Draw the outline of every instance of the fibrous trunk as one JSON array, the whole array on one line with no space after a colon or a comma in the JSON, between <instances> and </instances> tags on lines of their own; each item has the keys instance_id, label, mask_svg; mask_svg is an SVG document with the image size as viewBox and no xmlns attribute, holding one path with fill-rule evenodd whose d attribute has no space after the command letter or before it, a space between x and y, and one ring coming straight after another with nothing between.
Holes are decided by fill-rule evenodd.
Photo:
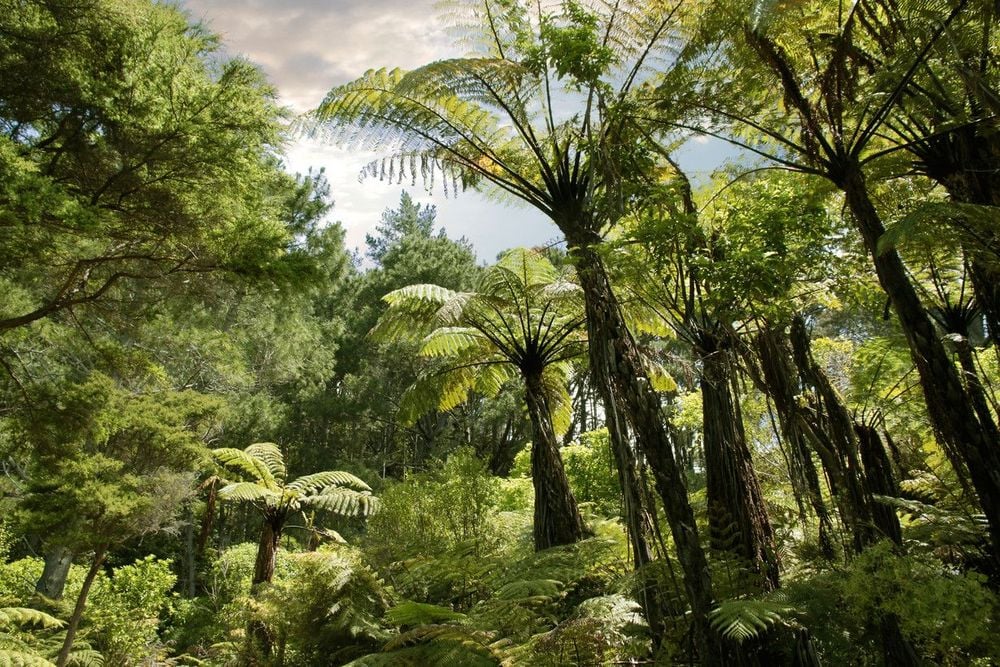
<instances>
[{"instance_id":1,"label":"fibrous trunk","mask_svg":"<svg viewBox=\"0 0 1000 667\"><path fill-rule=\"evenodd\" d=\"M532 477L535 495L533 533L536 551L560 545L573 543L583 539L585 528L565 472L551 418L551 413L545 393L540 372L525 374L526 394L532 428L532 449L531 453Z\"/></svg>"},{"instance_id":2,"label":"fibrous trunk","mask_svg":"<svg viewBox=\"0 0 1000 667\"><path fill-rule=\"evenodd\" d=\"M652 471L657 491L662 499L684 576L684 583L692 611L693 637L703 665L722 664L722 648L708 626L708 616L713 604L712 587L706 558L700 543L693 511L688 500L685 481L675 459L669 434L659 399L641 362L638 348L626 326L617 300L612 290L603 261L594 246L568 238L572 252L576 255L578 275L584 293L591 368L595 382L607 407L625 415L631 426L638 444Z\"/></svg>"},{"instance_id":3,"label":"fibrous trunk","mask_svg":"<svg viewBox=\"0 0 1000 667\"><path fill-rule=\"evenodd\" d=\"M650 574L646 568L653 560L653 553L649 543L649 520L637 462L627 436L627 427L620 415L612 408L605 417L612 451L617 468L623 503L623 516L632 549L635 570L640 573L637 584L637 598L648 623L655 650L661 644L665 631L665 624L663 603L656 580Z\"/></svg>"},{"instance_id":4,"label":"fibrous trunk","mask_svg":"<svg viewBox=\"0 0 1000 667\"><path fill-rule=\"evenodd\" d=\"M869 196L861 167L854 166L846 170L841 184L853 217L872 257L880 284L889 297L906 337L914 364L918 371L932 425L954 465L960 469L964 466L967 470L988 523L995 558L1000 557L1000 444L989 436L991 429L986 428L974 410L969 396L931 320L921 302L896 250L879 248L879 241L886 230Z\"/></svg>"},{"instance_id":5,"label":"fibrous trunk","mask_svg":"<svg viewBox=\"0 0 1000 667\"><path fill-rule=\"evenodd\" d=\"M730 352L717 337L707 332L700 334L699 353L702 366L701 387L703 406L703 438L710 526L713 542L743 558L759 575L762 590L773 590L779 586L779 576L773 532L747 444L741 414L734 395L734 367Z\"/></svg>"},{"instance_id":6,"label":"fibrous trunk","mask_svg":"<svg viewBox=\"0 0 1000 667\"><path fill-rule=\"evenodd\" d=\"M754 341L760 365L758 381L760 388L773 400L782 436L785 440L789 451L790 477L797 496L806 496L818 522L818 542L825 557L834 558L834 530L829 511L823 498L821 484L801 421L798 399L800 392L798 375L791 360L791 348L786 332L780 328L769 327L760 331Z\"/></svg>"}]
</instances>

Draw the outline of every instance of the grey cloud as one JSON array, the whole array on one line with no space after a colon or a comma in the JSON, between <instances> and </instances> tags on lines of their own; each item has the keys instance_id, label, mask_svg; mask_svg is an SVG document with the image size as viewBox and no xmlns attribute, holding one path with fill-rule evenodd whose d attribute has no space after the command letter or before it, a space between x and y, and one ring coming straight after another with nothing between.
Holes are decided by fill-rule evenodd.
<instances>
[{"instance_id":1,"label":"grey cloud","mask_svg":"<svg viewBox=\"0 0 1000 667\"><path fill-rule=\"evenodd\" d=\"M448 45L437 23L433 0L379 0L375 2L300 0L292 2L270 2L263 0L187 0L181 4L194 18L203 20L214 30L221 33L230 53L243 55L262 66L288 103L302 111L318 103L329 88L358 76L371 67L409 65L426 62L442 56Z\"/></svg>"}]
</instances>

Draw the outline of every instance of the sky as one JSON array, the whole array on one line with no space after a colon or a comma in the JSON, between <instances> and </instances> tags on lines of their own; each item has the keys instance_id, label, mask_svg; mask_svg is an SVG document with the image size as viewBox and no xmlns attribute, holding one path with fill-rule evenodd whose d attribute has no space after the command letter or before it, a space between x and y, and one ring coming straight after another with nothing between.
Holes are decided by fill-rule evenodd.
<instances>
[{"instance_id":1,"label":"sky","mask_svg":"<svg viewBox=\"0 0 1000 667\"><path fill-rule=\"evenodd\" d=\"M176 0L190 15L221 35L229 55L245 57L261 66L279 92L283 103L299 114L316 107L330 88L357 78L370 68L384 67L413 68L438 59L462 55L445 34L435 0ZM406 188L416 201L437 206L437 220L452 238L467 237L481 261L492 261L500 251L511 247L543 245L560 240L556 227L533 208L491 202L472 191L447 199L439 190L429 194L419 185ZM365 234L379 222L383 210L397 206L403 186L384 183L375 178L359 179L361 168L376 157L300 138L288 146L286 164L289 171L304 173L310 168L325 167L335 205L330 217L343 223L348 247L363 247ZM683 167L696 177L711 172L727 151L714 140L689 141L678 155Z\"/></svg>"}]
</instances>

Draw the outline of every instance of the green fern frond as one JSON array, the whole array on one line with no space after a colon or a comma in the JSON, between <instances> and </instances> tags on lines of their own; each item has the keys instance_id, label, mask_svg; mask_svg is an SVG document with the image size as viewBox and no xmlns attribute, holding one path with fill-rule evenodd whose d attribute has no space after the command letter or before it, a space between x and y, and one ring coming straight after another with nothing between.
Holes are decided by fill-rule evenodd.
<instances>
[{"instance_id":1,"label":"green fern frond","mask_svg":"<svg viewBox=\"0 0 1000 667\"><path fill-rule=\"evenodd\" d=\"M44 628L56 628L64 626L64 622L44 612L30 608L12 607L0 607L0 626L8 626L12 625L22 627L27 627L32 626Z\"/></svg>"},{"instance_id":2,"label":"green fern frond","mask_svg":"<svg viewBox=\"0 0 1000 667\"><path fill-rule=\"evenodd\" d=\"M212 450L212 456L214 460L224 467L234 469L259 482L267 488L273 491L278 491L278 486L274 476L264 461L242 450L231 448L221 448Z\"/></svg>"},{"instance_id":3,"label":"green fern frond","mask_svg":"<svg viewBox=\"0 0 1000 667\"><path fill-rule=\"evenodd\" d=\"M388 643L384 650L389 652L418 645L435 648L442 660L431 664L468 664L463 662L445 662L445 655L466 660L477 656L488 659L497 660L501 657L495 653L491 645L492 636L488 633L450 624L434 624L421 626L402 634Z\"/></svg>"},{"instance_id":4,"label":"green fern frond","mask_svg":"<svg viewBox=\"0 0 1000 667\"><path fill-rule=\"evenodd\" d=\"M391 307L399 307L411 303L428 303L434 306L439 307L447 303L459 293L435 284L414 284L393 291L383 296L383 300Z\"/></svg>"},{"instance_id":5,"label":"green fern frond","mask_svg":"<svg viewBox=\"0 0 1000 667\"><path fill-rule=\"evenodd\" d=\"M281 492L267 488L256 482L234 482L223 487L218 491L220 498L240 502L261 502L268 505L275 505L279 503L283 496Z\"/></svg>"},{"instance_id":6,"label":"green fern frond","mask_svg":"<svg viewBox=\"0 0 1000 667\"><path fill-rule=\"evenodd\" d=\"M378 507L378 499L366 492L360 492L338 486L324 489L321 493L303 498L299 501L304 505L322 509L341 516L369 516L375 513Z\"/></svg>"},{"instance_id":7,"label":"green fern frond","mask_svg":"<svg viewBox=\"0 0 1000 667\"><path fill-rule=\"evenodd\" d=\"M478 330L468 327L441 327L436 329L424 338L419 354L426 357L452 357L476 347L482 348L488 346L488 342Z\"/></svg>"},{"instance_id":8,"label":"green fern frond","mask_svg":"<svg viewBox=\"0 0 1000 667\"><path fill-rule=\"evenodd\" d=\"M99 651L88 648L83 648L71 651L67 659L67 667L103 667L105 663L104 657Z\"/></svg>"},{"instance_id":9,"label":"green fern frond","mask_svg":"<svg viewBox=\"0 0 1000 667\"><path fill-rule=\"evenodd\" d=\"M324 471L302 476L288 483L286 488L304 494L309 494L321 489L332 487L342 487L359 491L371 492L371 487L361 479L350 473L342 471Z\"/></svg>"},{"instance_id":10,"label":"green fern frond","mask_svg":"<svg viewBox=\"0 0 1000 667\"><path fill-rule=\"evenodd\" d=\"M268 442L250 444L243 451L250 456L263 462L271 473L276 481L283 482L287 473L283 456L279 448L276 444Z\"/></svg>"},{"instance_id":11,"label":"green fern frond","mask_svg":"<svg viewBox=\"0 0 1000 667\"><path fill-rule=\"evenodd\" d=\"M677 382L663 364L645 355L642 360L645 369L652 385L653 389L659 392L672 393L677 392L678 388Z\"/></svg>"},{"instance_id":12,"label":"green fern frond","mask_svg":"<svg viewBox=\"0 0 1000 667\"><path fill-rule=\"evenodd\" d=\"M4 649L0 649L0 667L55 667L55 663L35 654L17 650Z\"/></svg>"},{"instance_id":13,"label":"green fern frond","mask_svg":"<svg viewBox=\"0 0 1000 667\"><path fill-rule=\"evenodd\" d=\"M550 285L556 281L559 276L557 270L551 262L544 254L537 250L522 247L509 250L501 256L495 265L488 270L487 275L494 270L508 272L508 277L513 279L514 283L522 289L529 287Z\"/></svg>"},{"instance_id":14,"label":"green fern frond","mask_svg":"<svg viewBox=\"0 0 1000 667\"><path fill-rule=\"evenodd\" d=\"M517 600L551 598L560 596L564 586L563 582L552 579L535 579L531 580L521 580L508 583L495 592L495 597L502 600Z\"/></svg>"},{"instance_id":15,"label":"green fern frond","mask_svg":"<svg viewBox=\"0 0 1000 667\"><path fill-rule=\"evenodd\" d=\"M480 368L476 380L475 391L480 394L487 397L494 397L498 395L506 384L514 378L515 374L511 365L507 364L497 363Z\"/></svg>"},{"instance_id":16,"label":"green fern frond","mask_svg":"<svg viewBox=\"0 0 1000 667\"><path fill-rule=\"evenodd\" d=\"M741 643L749 639L756 638L776 625L785 622L786 617L795 609L780 601L745 599L725 600L709 615L711 626L725 637Z\"/></svg>"},{"instance_id":17,"label":"green fern frond","mask_svg":"<svg viewBox=\"0 0 1000 667\"><path fill-rule=\"evenodd\" d=\"M445 607L432 604L409 601L405 601L388 610L386 616L387 620L394 626L416 626L429 625L465 619L466 615Z\"/></svg>"}]
</instances>

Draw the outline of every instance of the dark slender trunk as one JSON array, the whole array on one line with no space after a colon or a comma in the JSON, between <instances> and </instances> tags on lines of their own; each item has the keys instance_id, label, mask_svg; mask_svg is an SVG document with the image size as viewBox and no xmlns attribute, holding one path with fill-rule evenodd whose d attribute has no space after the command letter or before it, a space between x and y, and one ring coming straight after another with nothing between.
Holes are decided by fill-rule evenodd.
<instances>
[{"instance_id":1,"label":"dark slender trunk","mask_svg":"<svg viewBox=\"0 0 1000 667\"><path fill-rule=\"evenodd\" d=\"M206 505L202 517L200 529L195 548L196 553L199 558L204 555L204 551L213 528L216 513L217 493L217 478L213 478L207 482L207 492Z\"/></svg>"},{"instance_id":2,"label":"dark slender trunk","mask_svg":"<svg viewBox=\"0 0 1000 667\"><path fill-rule=\"evenodd\" d=\"M74 556L73 552L63 546L56 546L49 549L45 554L44 566L43 571L35 587L37 593L54 600L62 598L66 581Z\"/></svg>"},{"instance_id":3,"label":"dark slender trunk","mask_svg":"<svg viewBox=\"0 0 1000 667\"><path fill-rule=\"evenodd\" d=\"M107 550L107 545L101 545L95 552L92 562L79 593L71 616L68 622L65 639L56 660L56 667L65 667L68 660L90 591L104 561Z\"/></svg>"},{"instance_id":4,"label":"dark slender trunk","mask_svg":"<svg viewBox=\"0 0 1000 667\"><path fill-rule=\"evenodd\" d=\"M197 578L197 566L194 531L194 515L193 510L189 504L187 514L187 520L185 528L185 545L186 577L185 588L188 599L196 597Z\"/></svg>"},{"instance_id":5,"label":"dark slender trunk","mask_svg":"<svg viewBox=\"0 0 1000 667\"><path fill-rule=\"evenodd\" d=\"M877 275L895 310L910 347L911 357L918 371L932 425L938 437L957 468L966 467L988 523L995 562L1000 556L1000 444L989 436L989 429L982 424L951 360L912 284L897 251L879 249L878 243L885 230L877 211L870 199L862 172L857 165L851 165L845 172L841 185L845 193L848 205L873 259Z\"/></svg>"},{"instance_id":6,"label":"dark slender trunk","mask_svg":"<svg viewBox=\"0 0 1000 667\"><path fill-rule=\"evenodd\" d=\"M830 381L825 372L813 358L809 334L802 316L793 318L790 339L794 361L803 383L813 391L813 402L808 411L799 409L800 423L816 449L838 496L842 519L851 531L854 551L858 552L872 541L872 527L870 501L865 489L864 478L853 421L842 398Z\"/></svg>"},{"instance_id":7,"label":"dark slender trunk","mask_svg":"<svg viewBox=\"0 0 1000 667\"><path fill-rule=\"evenodd\" d=\"M954 202L1000 208L1000 173L996 166L1000 161L1000 134L995 121L965 123L953 130L916 147L923 168L930 177L944 187ZM995 225L984 225L972 220L965 220L965 241L962 245L963 252L968 261L976 303L984 314L993 344L1000 344L1000 272L996 268L1000 255L1000 236Z\"/></svg>"},{"instance_id":8,"label":"dark slender trunk","mask_svg":"<svg viewBox=\"0 0 1000 667\"><path fill-rule=\"evenodd\" d=\"M995 442L1000 442L1000 436L989 405L985 390L980 379L971 344L963 331L955 341L956 353L962 370L962 374L966 389L972 402L974 409L989 437Z\"/></svg>"},{"instance_id":9,"label":"dark slender trunk","mask_svg":"<svg viewBox=\"0 0 1000 667\"><path fill-rule=\"evenodd\" d=\"M871 496L899 497L899 487L894 475L882 441L877 430L871 426L864 424L856 424L855 428L859 438L861 455L865 470L866 483ZM871 508L873 521L880 534L898 545L902 545L902 535L900 523L894 509L875 498Z\"/></svg>"},{"instance_id":10,"label":"dark slender trunk","mask_svg":"<svg viewBox=\"0 0 1000 667\"><path fill-rule=\"evenodd\" d=\"M524 442L521 438L522 434L521 428L518 424L522 418L518 416L510 416L505 420L502 432L499 436L494 448L489 457L488 467L492 475L502 477L509 476L517 454L522 447Z\"/></svg>"},{"instance_id":11,"label":"dark slender trunk","mask_svg":"<svg viewBox=\"0 0 1000 667\"><path fill-rule=\"evenodd\" d=\"M256 595L264 584L272 583L276 562L276 557L286 517L285 512L277 511L266 515L263 519L253 575L251 583L251 594ZM257 619L252 619L249 624L247 632L248 645L252 653L266 662L270 657L273 649L273 638L271 632L263 622Z\"/></svg>"},{"instance_id":12,"label":"dark slender trunk","mask_svg":"<svg viewBox=\"0 0 1000 667\"><path fill-rule=\"evenodd\" d=\"M591 368L596 386L608 410L614 409L626 416L653 474L657 490L662 499L684 576L684 583L691 606L694 644L702 663L708 665L722 665L722 644L708 625L708 615L713 607L711 579L705 554L699 541L694 514L688 499L685 480L675 459L671 441L659 399L642 364L637 346L626 326L601 257L591 243L599 242L597 237L579 240L567 234L571 249L576 258L578 273L585 299Z\"/></svg>"},{"instance_id":13,"label":"dark slender trunk","mask_svg":"<svg viewBox=\"0 0 1000 667\"><path fill-rule=\"evenodd\" d=\"M701 389L703 408L703 439L710 532L713 540L717 545L736 554L760 575L761 588L767 592L779 587L779 571L773 532L746 440L741 414L734 395L734 365L730 352L719 338L707 332L701 332L698 352L702 366Z\"/></svg>"},{"instance_id":14,"label":"dark slender trunk","mask_svg":"<svg viewBox=\"0 0 1000 667\"><path fill-rule=\"evenodd\" d=\"M627 426L613 408L605 417L612 451L615 460L623 501L623 519L626 526L632 551L634 567L638 574L636 595L648 624L655 654L663 640L666 630L664 602L656 579L647 567L653 560L653 553L648 540L648 510L645 505L637 461L627 437Z\"/></svg>"},{"instance_id":15,"label":"dark slender trunk","mask_svg":"<svg viewBox=\"0 0 1000 667\"><path fill-rule=\"evenodd\" d=\"M526 397L532 426L532 449L531 454L532 476L535 495L533 532L535 547L538 551L560 545L573 543L582 539L586 531L560 457L557 438L553 429L549 405L547 401L540 371L525 372Z\"/></svg>"},{"instance_id":16,"label":"dark slender trunk","mask_svg":"<svg viewBox=\"0 0 1000 667\"><path fill-rule=\"evenodd\" d=\"M790 478L797 495L805 495L818 521L818 538L820 547L825 557L832 559L835 553L833 540L834 530L830 514L822 495L820 480L807 443L807 438L800 425L799 384L791 356L791 347L786 333L782 330L769 327L761 331L755 339L757 355L760 365L759 384L774 403L782 436L785 440L789 449Z\"/></svg>"},{"instance_id":17,"label":"dark slender trunk","mask_svg":"<svg viewBox=\"0 0 1000 667\"><path fill-rule=\"evenodd\" d=\"M793 351L801 374L806 383L814 387L823 405L831 435L831 445L839 451L831 465L838 469L845 494L844 507L849 508L855 551L859 553L879 538L879 533L886 535L892 534L901 540L898 519L890 508L882 506L876 507L872 497L873 493L891 492L895 486L890 467L877 432L855 424L842 400L823 370L813 359L805 324L801 317L796 317L792 326ZM888 614L879 620L882 647L887 665L899 667L916 667L919 663L912 645L902 633L896 615ZM866 456L865 462L872 466L862 469L862 459ZM868 441L860 445L859 436L863 436Z\"/></svg>"}]
</instances>

